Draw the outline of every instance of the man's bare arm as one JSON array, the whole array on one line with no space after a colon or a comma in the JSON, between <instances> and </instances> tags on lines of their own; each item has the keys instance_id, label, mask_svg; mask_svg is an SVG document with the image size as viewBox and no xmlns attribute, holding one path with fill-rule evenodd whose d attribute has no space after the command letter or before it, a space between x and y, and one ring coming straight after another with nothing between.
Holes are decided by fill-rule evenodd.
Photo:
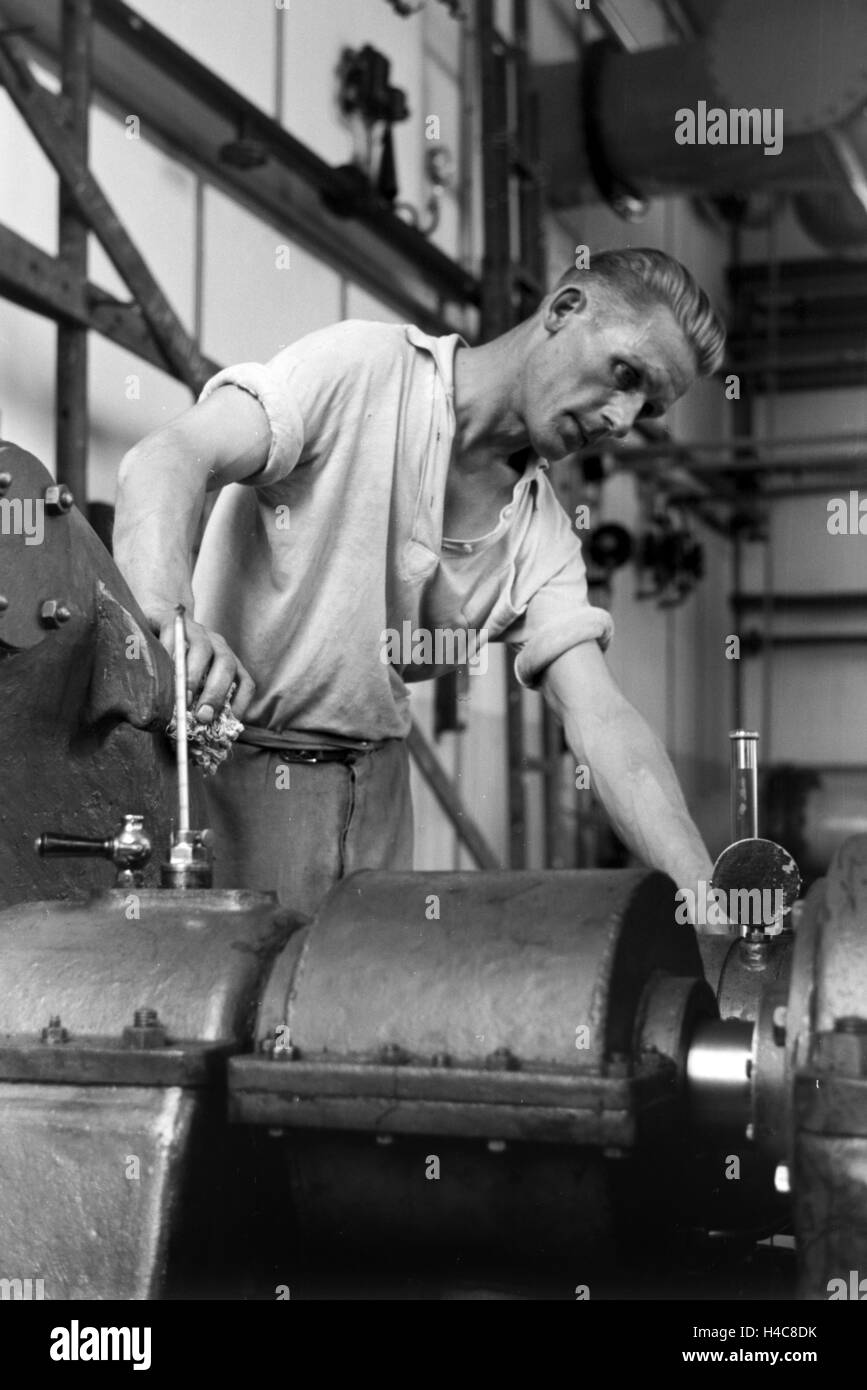
<instances>
[{"instance_id":1,"label":"man's bare arm","mask_svg":"<svg viewBox=\"0 0 867 1390\"><path fill-rule=\"evenodd\" d=\"M696 892L699 880L710 881L713 862L691 817L674 770L662 744L645 721L617 687L595 642L587 642L565 653L548 667L543 682L544 695L562 722L569 747L578 763L587 762L593 787L624 844L645 863L670 875L678 887Z\"/></svg>"},{"instance_id":2,"label":"man's bare arm","mask_svg":"<svg viewBox=\"0 0 867 1390\"><path fill-rule=\"evenodd\" d=\"M270 446L270 429L262 407L253 395L228 385L141 441L124 456L119 469L114 542L115 559L147 618L168 651L172 651L174 609L181 602L188 609L188 670L191 697L202 686L198 704L198 715L207 722L222 705L232 683L238 684L232 707L240 718L255 690L251 678L220 635L209 632L194 620L192 588L192 550L208 490L251 476L265 464Z\"/></svg>"}]
</instances>

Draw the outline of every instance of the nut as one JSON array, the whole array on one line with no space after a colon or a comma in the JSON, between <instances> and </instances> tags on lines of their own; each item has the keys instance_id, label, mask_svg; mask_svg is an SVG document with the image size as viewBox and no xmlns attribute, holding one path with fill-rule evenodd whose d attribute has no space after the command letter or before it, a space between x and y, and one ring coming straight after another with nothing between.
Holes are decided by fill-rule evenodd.
<instances>
[{"instance_id":1,"label":"nut","mask_svg":"<svg viewBox=\"0 0 867 1390\"><path fill-rule=\"evenodd\" d=\"M500 1047L487 1054L484 1060L485 1069L511 1071L520 1069L519 1059L506 1047Z\"/></svg>"},{"instance_id":2,"label":"nut","mask_svg":"<svg viewBox=\"0 0 867 1390\"><path fill-rule=\"evenodd\" d=\"M5 490L12 484L12 476L8 471L0 472L0 490Z\"/></svg>"},{"instance_id":3,"label":"nut","mask_svg":"<svg viewBox=\"0 0 867 1390\"><path fill-rule=\"evenodd\" d=\"M45 627L58 628L68 621L71 616L71 611L62 600L50 599L43 602L40 609L40 620Z\"/></svg>"},{"instance_id":4,"label":"nut","mask_svg":"<svg viewBox=\"0 0 867 1390\"><path fill-rule=\"evenodd\" d=\"M0 613L4 613L8 609L9 605L9 599L4 595L0 595Z\"/></svg>"},{"instance_id":5,"label":"nut","mask_svg":"<svg viewBox=\"0 0 867 1390\"><path fill-rule=\"evenodd\" d=\"M45 488L43 498L46 511L55 515L67 513L73 505L74 499L73 495L66 485L53 484Z\"/></svg>"},{"instance_id":6,"label":"nut","mask_svg":"<svg viewBox=\"0 0 867 1390\"><path fill-rule=\"evenodd\" d=\"M772 1030L774 1043L779 1046L783 1046L786 1040L787 1020L787 1010L786 1006L781 1005L774 1008L772 1018Z\"/></svg>"},{"instance_id":7,"label":"nut","mask_svg":"<svg viewBox=\"0 0 867 1390\"><path fill-rule=\"evenodd\" d=\"M62 1026L60 1017L56 1015L50 1017L48 1026L42 1029L41 1036L43 1042L49 1044L54 1045L66 1043L69 1037L67 1029Z\"/></svg>"},{"instance_id":8,"label":"nut","mask_svg":"<svg viewBox=\"0 0 867 1390\"><path fill-rule=\"evenodd\" d=\"M162 1048L167 1045L166 1030L160 1021L156 1010L144 1007L135 1010L133 1025L124 1028L122 1038L124 1047L140 1050L148 1050Z\"/></svg>"}]
</instances>

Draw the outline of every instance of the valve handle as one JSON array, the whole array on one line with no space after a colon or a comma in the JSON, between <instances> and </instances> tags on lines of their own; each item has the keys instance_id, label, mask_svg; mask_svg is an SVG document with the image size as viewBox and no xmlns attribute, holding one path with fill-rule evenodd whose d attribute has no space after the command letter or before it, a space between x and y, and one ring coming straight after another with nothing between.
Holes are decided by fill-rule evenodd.
<instances>
[{"instance_id":1,"label":"valve handle","mask_svg":"<svg viewBox=\"0 0 867 1390\"><path fill-rule=\"evenodd\" d=\"M141 884L143 870L151 857L151 843L143 828L143 817L135 813L123 816L123 824L112 838L87 837L49 833L44 833L35 840L35 852L43 857L102 857L112 860L117 869L116 887Z\"/></svg>"},{"instance_id":2,"label":"valve handle","mask_svg":"<svg viewBox=\"0 0 867 1390\"><path fill-rule=\"evenodd\" d=\"M54 856L75 857L113 857L114 839L88 838L66 835L44 833L35 839L35 851L42 857Z\"/></svg>"}]
</instances>

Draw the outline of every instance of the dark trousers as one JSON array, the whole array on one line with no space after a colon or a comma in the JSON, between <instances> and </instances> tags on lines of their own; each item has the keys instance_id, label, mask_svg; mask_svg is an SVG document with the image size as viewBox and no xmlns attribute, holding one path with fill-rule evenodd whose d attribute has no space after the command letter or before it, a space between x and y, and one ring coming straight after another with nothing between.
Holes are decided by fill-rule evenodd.
<instances>
[{"instance_id":1,"label":"dark trousers","mask_svg":"<svg viewBox=\"0 0 867 1390\"><path fill-rule=\"evenodd\" d=\"M214 886L274 890L282 904L311 915L330 888L343 877L362 868L406 870L412 868L413 823L406 742L396 739L368 753L358 755L351 764L289 762L285 752L239 743L215 775L204 780L209 825L215 833Z\"/></svg>"}]
</instances>

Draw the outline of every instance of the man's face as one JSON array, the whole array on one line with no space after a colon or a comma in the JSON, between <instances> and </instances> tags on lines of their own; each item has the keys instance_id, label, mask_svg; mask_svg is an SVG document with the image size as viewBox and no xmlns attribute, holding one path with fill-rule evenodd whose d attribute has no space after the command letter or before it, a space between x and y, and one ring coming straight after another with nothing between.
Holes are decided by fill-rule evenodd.
<instances>
[{"instance_id":1,"label":"man's face","mask_svg":"<svg viewBox=\"0 0 867 1390\"><path fill-rule=\"evenodd\" d=\"M691 386L697 375L692 351L671 312L663 305L635 311L605 287L591 282L586 291L569 286L557 292L543 308L542 335L525 359L522 381L523 416L534 452L551 461L605 437L625 435L638 418L658 417Z\"/></svg>"}]
</instances>

